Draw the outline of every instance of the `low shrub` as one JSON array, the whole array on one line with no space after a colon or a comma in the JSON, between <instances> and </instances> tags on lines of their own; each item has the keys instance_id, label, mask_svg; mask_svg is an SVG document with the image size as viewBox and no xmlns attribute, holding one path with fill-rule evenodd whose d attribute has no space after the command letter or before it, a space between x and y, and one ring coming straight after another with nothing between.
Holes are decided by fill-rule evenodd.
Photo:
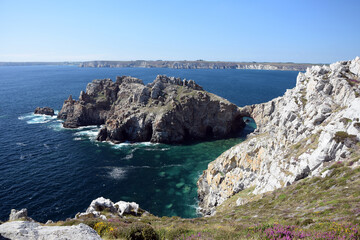
<instances>
[{"instance_id":1,"label":"low shrub","mask_svg":"<svg viewBox=\"0 0 360 240\"><path fill-rule=\"evenodd\" d=\"M138 223L133 223L130 227L126 235L126 239L131 240L157 240L158 238L158 236L154 229L149 225L148 224Z\"/></svg>"}]
</instances>

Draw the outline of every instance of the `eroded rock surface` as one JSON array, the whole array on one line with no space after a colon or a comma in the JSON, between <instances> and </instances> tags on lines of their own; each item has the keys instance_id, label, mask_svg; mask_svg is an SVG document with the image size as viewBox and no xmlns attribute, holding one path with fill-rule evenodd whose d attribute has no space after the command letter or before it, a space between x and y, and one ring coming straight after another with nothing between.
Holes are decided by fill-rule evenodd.
<instances>
[{"instance_id":1,"label":"eroded rock surface","mask_svg":"<svg viewBox=\"0 0 360 240\"><path fill-rule=\"evenodd\" d=\"M126 141L137 142L146 141L166 143L176 143L194 139L223 138L240 131L245 126L238 107L227 100L205 91L192 80L183 80L179 78L169 77L158 75L154 82L144 85L140 79L129 77L117 77L115 83L109 79L95 80L87 85L86 92L81 92L79 100L75 101L71 96L67 99L57 117L65 120L64 127L72 128L89 125L104 125L96 138L100 141L111 141L117 143Z\"/></svg>"},{"instance_id":2,"label":"eroded rock surface","mask_svg":"<svg viewBox=\"0 0 360 240\"><path fill-rule=\"evenodd\" d=\"M321 170L331 161L356 160L359 149L360 125L360 57L353 60L334 63L329 66L317 66L307 69L305 73L299 73L295 89L287 90L283 96L266 103L243 107L241 115L253 117L258 127L247 140L225 152L214 161L210 163L198 181L198 190L200 210L203 214L214 214L215 208L231 196L246 188L254 187L254 194L266 192L285 186L308 176L321 175Z\"/></svg>"}]
</instances>

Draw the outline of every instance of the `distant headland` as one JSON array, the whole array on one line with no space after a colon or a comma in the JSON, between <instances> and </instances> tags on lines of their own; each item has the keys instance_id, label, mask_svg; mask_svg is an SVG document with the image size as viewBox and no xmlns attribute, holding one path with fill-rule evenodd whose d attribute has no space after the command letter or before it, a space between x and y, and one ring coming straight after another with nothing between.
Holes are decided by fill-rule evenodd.
<instances>
[{"instance_id":1,"label":"distant headland","mask_svg":"<svg viewBox=\"0 0 360 240\"><path fill-rule=\"evenodd\" d=\"M206 61L202 60L190 61L185 60L179 61L151 60L136 60L134 61L101 61L67 62L0 62L0 66L23 66L46 65L73 65L81 67L100 67L123 68L127 67L136 68L163 68L186 69L246 69L269 70L301 71L305 71L309 67L320 65L325 65L323 64L297 63L289 62L238 62L216 61Z\"/></svg>"}]
</instances>

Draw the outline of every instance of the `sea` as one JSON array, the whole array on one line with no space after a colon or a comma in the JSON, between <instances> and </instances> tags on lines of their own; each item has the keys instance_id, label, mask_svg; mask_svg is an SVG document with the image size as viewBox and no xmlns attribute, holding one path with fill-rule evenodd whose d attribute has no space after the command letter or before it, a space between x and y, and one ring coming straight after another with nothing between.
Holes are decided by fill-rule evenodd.
<instances>
[{"instance_id":1,"label":"sea","mask_svg":"<svg viewBox=\"0 0 360 240\"><path fill-rule=\"evenodd\" d=\"M91 126L74 129L65 129L56 117L33 115L35 107L49 106L57 111L61 109L63 102L70 94L76 99L89 82L95 79L110 78L114 80L117 76L127 75L142 79L145 84L153 81L158 74L162 74L194 80L206 90L216 94L240 106L265 102L282 95L286 90L295 87L297 72L293 71L239 70L235 69L176 69L154 68L82 68L75 66L0 66L0 220L7 220L11 209L27 208L29 216L40 222L63 220L74 217L76 213L85 211L92 200L102 196L116 202L121 200L135 202L142 208L157 216L177 216L187 218L197 217L197 209L198 203L196 182L209 163L217 158L221 153L244 140L257 126L252 120L238 136L228 139L170 145L145 142L132 144L128 143L112 144L95 140L99 126Z\"/></svg>"}]
</instances>

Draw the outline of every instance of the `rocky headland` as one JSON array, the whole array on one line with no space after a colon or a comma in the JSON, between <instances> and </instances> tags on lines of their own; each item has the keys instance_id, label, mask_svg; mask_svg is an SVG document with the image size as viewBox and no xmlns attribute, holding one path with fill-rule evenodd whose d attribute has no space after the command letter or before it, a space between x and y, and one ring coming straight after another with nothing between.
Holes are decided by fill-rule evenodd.
<instances>
[{"instance_id":1,"label":"rocky headland","mask_svg":"<svg viewBox=\"0 0 360 240\"><path fill-rule=\"evenodd\" d=\"M58 115L59 119L64 119L63 127L72 128L90 125L103 125L97 136L98 141L110 141L117 143L126 141L135 142L142 142L147 141L163 143L178 143L190 140L216 139L228 137L240 131L245 125L239 108L225 99L210 93L204 90L192 80L183 80L179 78L169 77L159 75L153 82L146 85L139 79L131 77L118 77L114 83L111 79L95 80L87 85L86 92L82 91L78 100L74 100L71 96L67 99Z\"/></svg>"},{"instance_id":2,"label":"rocky headland","mask_svg":"<svg viewBox=\"0 0 360 240\"><path fill-rule=\"evenodd\" d=\"M260 194L290 185L308 176L327 176L331 171L322 171L330 164L337 161L353 161L353 166L359 165L360 111L360 57L353 60L334 63L329 66L317 66L307 69L305 73L299 73L295 88L286 91L285 95L265 103L242 107L242 114L252 117L257 125L257 129L243 142L225 152L214 161L210 163L198 181L198 191L201 213L210 215L216 213L215 209L231 196L245 189L253 189L252 194ZM238 204L244 204L239 198Z\"/></svg>"}]
</instances>

